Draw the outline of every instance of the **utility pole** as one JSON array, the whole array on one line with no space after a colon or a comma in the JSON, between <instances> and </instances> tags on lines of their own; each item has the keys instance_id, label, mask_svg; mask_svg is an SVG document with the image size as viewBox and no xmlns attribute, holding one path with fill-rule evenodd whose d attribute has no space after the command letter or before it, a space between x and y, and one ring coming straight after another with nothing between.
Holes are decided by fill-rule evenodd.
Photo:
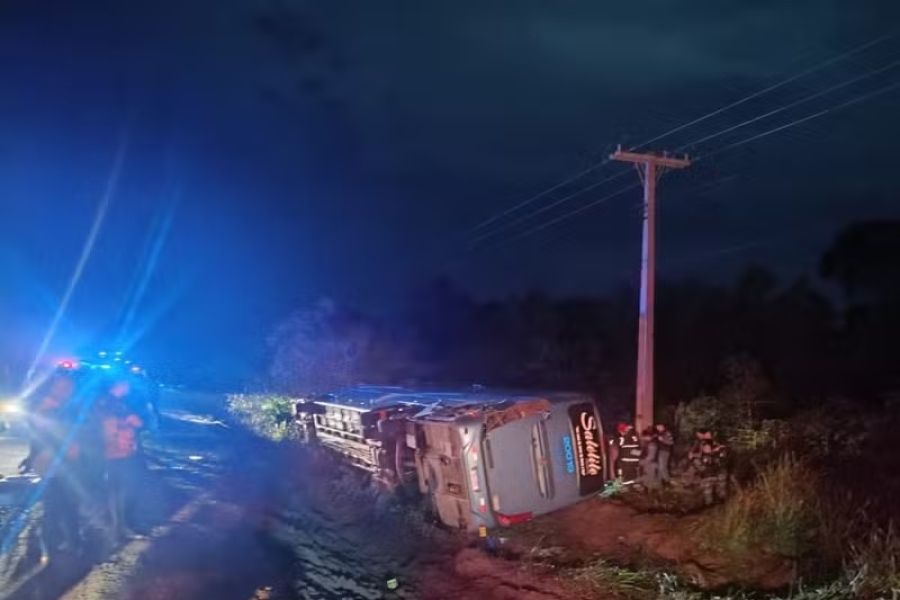
<instances>
[{"instance_id":1,"label":"utility pole","mask_svg":"<svg viewBox=\"0 0 900 600\"><path fill-rule=\"evenodd\" d=\"M691 165L687 156L679 159L667 156L623 151L620 145L616 152L610 156L611 160L634 163L644 187L643 223L639 314L638 351L635 410L635 425L638 433L653 425L654 413L654 320L655 298L656 244L656 196L657 180L666 169L682 169Z\"/></svg>"}]
</instances>

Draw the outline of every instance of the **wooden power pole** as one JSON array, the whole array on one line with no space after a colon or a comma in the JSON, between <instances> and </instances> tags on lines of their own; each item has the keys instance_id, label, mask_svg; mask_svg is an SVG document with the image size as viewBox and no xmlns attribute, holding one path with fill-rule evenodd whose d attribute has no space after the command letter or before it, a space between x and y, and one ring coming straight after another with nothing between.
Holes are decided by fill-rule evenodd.
<instances>
[{"instance_id":1,"label":"wooden power pole","mask_svg":"<svg viewBox=\"0 0 900 600\"><path fill-rule=\"evenodd\" d=\"M610 159L635 164L644 188L643 225L639 317L637 377L636 382L635 425L639 433L653 424L654 416L654 320L655 298L656 244L656 190L658 177L667 169L682 169L691 165L687 156L679 159L663 155L623 151L620 146Z\"/></svg>"}]
</instances>

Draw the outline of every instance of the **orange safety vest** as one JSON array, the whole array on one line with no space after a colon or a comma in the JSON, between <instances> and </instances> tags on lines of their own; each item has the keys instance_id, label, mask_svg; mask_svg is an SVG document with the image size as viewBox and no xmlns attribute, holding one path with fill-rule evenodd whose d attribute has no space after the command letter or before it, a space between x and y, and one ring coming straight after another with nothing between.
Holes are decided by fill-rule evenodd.
<instances>
[{"instance_id":1,"label":"orange safety vest","mask_svg":"<svg viewBox=\"0 0 900 600\"><path fill-rule=\"evenodd\" d=\"M143 424L140 418L133 414L125 417L113 416L107 416L102 418L102 430L105 458L110 459L116 459L127 458L134 455L137 450L137 430Z\"/></svg>"}]
</instances>

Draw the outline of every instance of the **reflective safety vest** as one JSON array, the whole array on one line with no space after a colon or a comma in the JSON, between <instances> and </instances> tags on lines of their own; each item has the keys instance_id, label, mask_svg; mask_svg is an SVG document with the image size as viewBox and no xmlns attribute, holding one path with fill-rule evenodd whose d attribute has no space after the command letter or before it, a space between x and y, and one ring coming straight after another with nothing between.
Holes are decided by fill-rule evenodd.
<instances>
[{"instance_id":1,"label":"reflective safety vest","mask_svg":"<svg viewBox=\"0 0 900 600\"><path fill-rule=\"evenodd\" d=\"M640 441L638 437L632 430L623 435L619 435L616 439L616 445L618 448L618 459L623 462L639 462L641 458L641 452Z\"/></svg>"},{"instance_id":2,"label":"reflective safety vest","mask_svg":"<svg viewBox=\"0 0 900 600\"><path fill-rule=\"evenodd\" d=\"M143 424L140 418L133 414L125 416L105 416L102 420L102 432L105 457L109 459L118 459L131 457L137 452L138 442L137 431Z\"/></svg>"},{"instance_id":3,"label":"reflective safety vest","mask_svg":"<svg viewBox=\"0 0 900 600\"><path fill-rule=\"evenodd\" d=\"M694 468L698 474L703 477L712 477L720 475L725 472L725 453L723 447L716 447L712 453L702 453L693 459L692 463Z\"/></svg>"}]
</instances>

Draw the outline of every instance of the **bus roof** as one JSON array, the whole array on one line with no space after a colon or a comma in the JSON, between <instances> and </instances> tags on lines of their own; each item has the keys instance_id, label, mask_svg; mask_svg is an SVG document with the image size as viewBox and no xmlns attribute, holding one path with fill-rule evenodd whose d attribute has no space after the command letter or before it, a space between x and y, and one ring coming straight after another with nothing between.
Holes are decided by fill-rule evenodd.
<instances>
[{"instance_id":1,"label":"bus roof","mask_svg":"<svg viewBox=\"0 0 900 600\"><path fill-rule=\"evenodd\" d=\"M585 394L570 392L546 392L503 390L492 390L485 388L469 388L465 390L441 389L415 389L391 386L359 386L336 392L322 395L313 400L318 403L337 405L365 412L398 405L420 406L431 411L422 412L440 412L439 407L444 407L457 409L465 406L497 404L501 403L543 399L552 402L557 402L586 398Z\"/></svg>"}]
</instances>

